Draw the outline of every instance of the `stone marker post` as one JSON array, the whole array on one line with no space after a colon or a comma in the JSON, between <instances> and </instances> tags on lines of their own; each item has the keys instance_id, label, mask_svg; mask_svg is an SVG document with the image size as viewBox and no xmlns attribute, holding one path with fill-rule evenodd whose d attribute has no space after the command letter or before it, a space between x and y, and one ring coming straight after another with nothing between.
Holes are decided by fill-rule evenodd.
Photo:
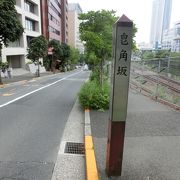
<instances>
[{"instance_id":1,"label":"stone marker post","mask_svg":"<svg viewBox=\"0 0 180 180\"><path fill-rule=\"evenodd\" d=\"M108 131L107 153L106 160L106 171L108 176L121 176L122 165L123 151L124 142L125 128L125 124L127 112L128 92L129 86L130 68L131 56L132 38L132 34L133 22L124 15L115 23L113 31L113 59L112 66L111 89L110 115Z\"/></svg>"}]
</instances>

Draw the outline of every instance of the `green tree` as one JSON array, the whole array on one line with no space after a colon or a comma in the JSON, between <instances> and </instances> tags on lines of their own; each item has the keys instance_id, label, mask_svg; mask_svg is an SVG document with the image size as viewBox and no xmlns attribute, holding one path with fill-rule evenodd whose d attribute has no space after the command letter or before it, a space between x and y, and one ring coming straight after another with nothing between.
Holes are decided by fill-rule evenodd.
<instances>
[{"instance_id":1,"label":"green tree","mask_svg":"<svg viewBox=\"0 0 180 180\"><path fill-rule=\"evenodd\" d=\"M133 51L137 51L138 48L137 48L135 39L136 35L136 34L138 30L135 23L133 23L133 27L132 36L133 39L132 48Z\"/></svg>"},{"instance_id":2,"label":"green tree","mask_svg":"<svg viewBox=\"0 0 180 180\"><path fill-rule=\"evenodd\" d=\"M49 41L48 46L48 47L52 48L52 57L50 65L51 63L51 69L53 72L54 74L55 72L55 67L58 59L59 61L63 55L63 50L59 41L52 39L54 40Z\"/></svg>"},{"instance_id":3,"label":"green tree","mask_svg":"<svg viewBox=\"0 0 180 180\"><path fill-rule=\"evenodd\" d=\"M19 39L19 38L22 34L24 30L23 27L20 22L17 16L17 12L15 8L15 0L0 0L0 57L1 55L2 46L8 46L9 41L10 42L13 42ZM1 73L0 74L0 84L2 84ZM0 72L1 70L1 65L0 67ZM0 60L1 62L1 58Z\"/></svg>"},{"instance_id":4,"label":"green tree","mask_svg":"<svg viewBox=\"0 0 180 180\"><path fill-rule=\"evenodd\" d=\"M72 48L71 46L70 51L70 57L69 57L71 65L73 65L78 64L80 56L79 50L75 48Z\"/></svg>"},{"instance_id":5,"label":"green tree","mask_svg":"<svg viewBox=\"0 0 180 180\"><path fill-rule=\"evenodd\" d=\"M68 64L68 59L70 56L70 46L65 43L63 43L61 44L62 52L63 52L61 58L61 66L64 67Z\"/></svg>"},{"instance_id":6,"label":"green tree","mask_svg":"<svg viewBox=\"0 0 180 180\"><path fill-rule=\"evenodd\" d=\"M79 62L81 65L86 61L86 57L84 53L82 54L80 54L79 61Z\"/></svg>"},{"instance_id":7,"label":"green tree","mask_svg":"<svg viewBox=\"0 0 180 180\"><path fill-rule=\"evenodd\" d=\"M99 73L98 78L99 83L102 85L103 79L103 65L105 60L107 60L111 59L112 53L112 34L113 26L117 19L118 19L115 15L115 11L110 11L103 10L99 11L89 11L88 13L84 13L80 14L79 18L82 22L80 25L80 36L81 40L85 42L86 52L87 50L87 56L91 57L92 58L91 63L98 67L100 69ZM137 29L134 25L133 32L133 37L135 37L135 33L137 32ZM134 49L135 47L135 42L134 40L133 47ZM98 68L94 68L92 69L96 69Z\"/></svg>"},{"instance_id":8,"label":"green tree","mask_svg":"<svg viewBox=\"0 0 180 180\"><path fill-rule=\"evenodd\" d=\"M96 58L93 59L98 61L97 62L97 63L100 69L100 73L98 79L99 82L102 86L102 76L103 64L105 60L110 58L111 57L112 47L112 29L113 25L117 19L117 17L115 17L115 13L116 12L112 11L100 10L102 11L91 11L87 13L81 14L80 13L79 19L83 21L80 25L80 37L82 41L85 41L85 45L87 53L89 55L93 53Z\"/></svg>"},{"instance_id":9,"label":"green tree","mask_svg":"<svg viewBox=\"0 0 180 180\"><path fill-rule=\"evenodd\" d=\"M48 42L47 41L44 36L40 35L42 36L39 36L34 38L30 41L30 45L28 49L26 50L28 51L27 58L32 60L35 64L36 62L38 66L38 70L37 74L39 78L40 75L39 64L39 59L42 58L46 57L47 55Z\"/></svg>"}]
</instances>

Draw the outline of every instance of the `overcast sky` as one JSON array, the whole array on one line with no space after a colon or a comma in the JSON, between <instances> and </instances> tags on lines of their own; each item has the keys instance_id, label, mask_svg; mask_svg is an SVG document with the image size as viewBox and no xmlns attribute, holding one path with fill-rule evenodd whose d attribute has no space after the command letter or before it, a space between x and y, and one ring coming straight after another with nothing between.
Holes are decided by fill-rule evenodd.
<instances>
[{"instance_id":1,"label":"overcast sky","mask_svg":"<svg viewBox=\"0 0 180 180\"><path fill-rule=\"evenodd\" d=\"M68 0L69 3L79 3L84 13L91 10L95 10L93 11L104 9L108 10L112 10L112 9L116 11L117 16L122 16L120 15L124 14L132 20L134 21L138 29L138 33L136 35L136 41L139 42L149 42L150 32L151 18L152 8L152 4L153 0ZM172 7L171 24L171 28L175 22L179 20L180 22L180 0L172 0Z\"/></svg>"}]
</instances>

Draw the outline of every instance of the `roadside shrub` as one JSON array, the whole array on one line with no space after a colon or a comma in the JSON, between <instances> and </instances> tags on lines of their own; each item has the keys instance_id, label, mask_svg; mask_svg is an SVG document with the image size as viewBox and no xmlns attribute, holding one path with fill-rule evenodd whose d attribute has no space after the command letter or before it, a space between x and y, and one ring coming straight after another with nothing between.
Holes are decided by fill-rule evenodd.
<instances>
[{"instance_id":1,"label":"roadside shrub","mask_svg":"<svg viewBox=\"0 0 180 180\"><path fill-rule=\"evenodd\" d=\"M97 81L87 81L82 87L79 93L79 98L81 105L85 108L87 108L101 110L107 109L109 106L109 86L108 82L104 82L102 89L101 88Z\"/></svg>"},{"instance_id":2,"label":"roadside shrub","mask_svg":"<svg viewBox=\"0 0 180 180\"><path fill-rule=\"evenodd\" d=\"M96 81L100 83L100 72L99 68L95 67L97 68L94 68L94 69L91 73L89 78L91 82L92 81ZM102 76L103 80L103 81L107 81L108 79L109 73L106 71L105 70Z\"/></svg>"},{"instance_id":3,"label":"roadside shrub","mask_svg":"<svg viewBox=\"0 0 180 180\"><path fill-rule=\"evenodd\" d=\"M100 72L99 69L96 68L91 72L90 77L90 81L94 81L94 80L98 81L100 76Z\"/></svg>"}]
</instances>

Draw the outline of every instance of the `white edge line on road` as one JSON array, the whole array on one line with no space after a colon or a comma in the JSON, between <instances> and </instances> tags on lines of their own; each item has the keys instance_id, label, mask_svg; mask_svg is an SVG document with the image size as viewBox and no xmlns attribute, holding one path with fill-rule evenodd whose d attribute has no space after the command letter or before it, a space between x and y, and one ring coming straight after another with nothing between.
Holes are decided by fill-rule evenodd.
<instances>
[{"instance_id":1,"label":"white edge line on road","mask_svg":"<svg viewBox=\"0 0 180 180\"><path fill-rule=\"evenodd\" d=\"M82 71L69 75L68 76L61 79L52 83L37 89L33 91L23 95L8 102L1 105L0 104L0 108L8 105L25 97L39 91L53 85L70 77L80 73Z\"/></svg>"}]
</instances>

